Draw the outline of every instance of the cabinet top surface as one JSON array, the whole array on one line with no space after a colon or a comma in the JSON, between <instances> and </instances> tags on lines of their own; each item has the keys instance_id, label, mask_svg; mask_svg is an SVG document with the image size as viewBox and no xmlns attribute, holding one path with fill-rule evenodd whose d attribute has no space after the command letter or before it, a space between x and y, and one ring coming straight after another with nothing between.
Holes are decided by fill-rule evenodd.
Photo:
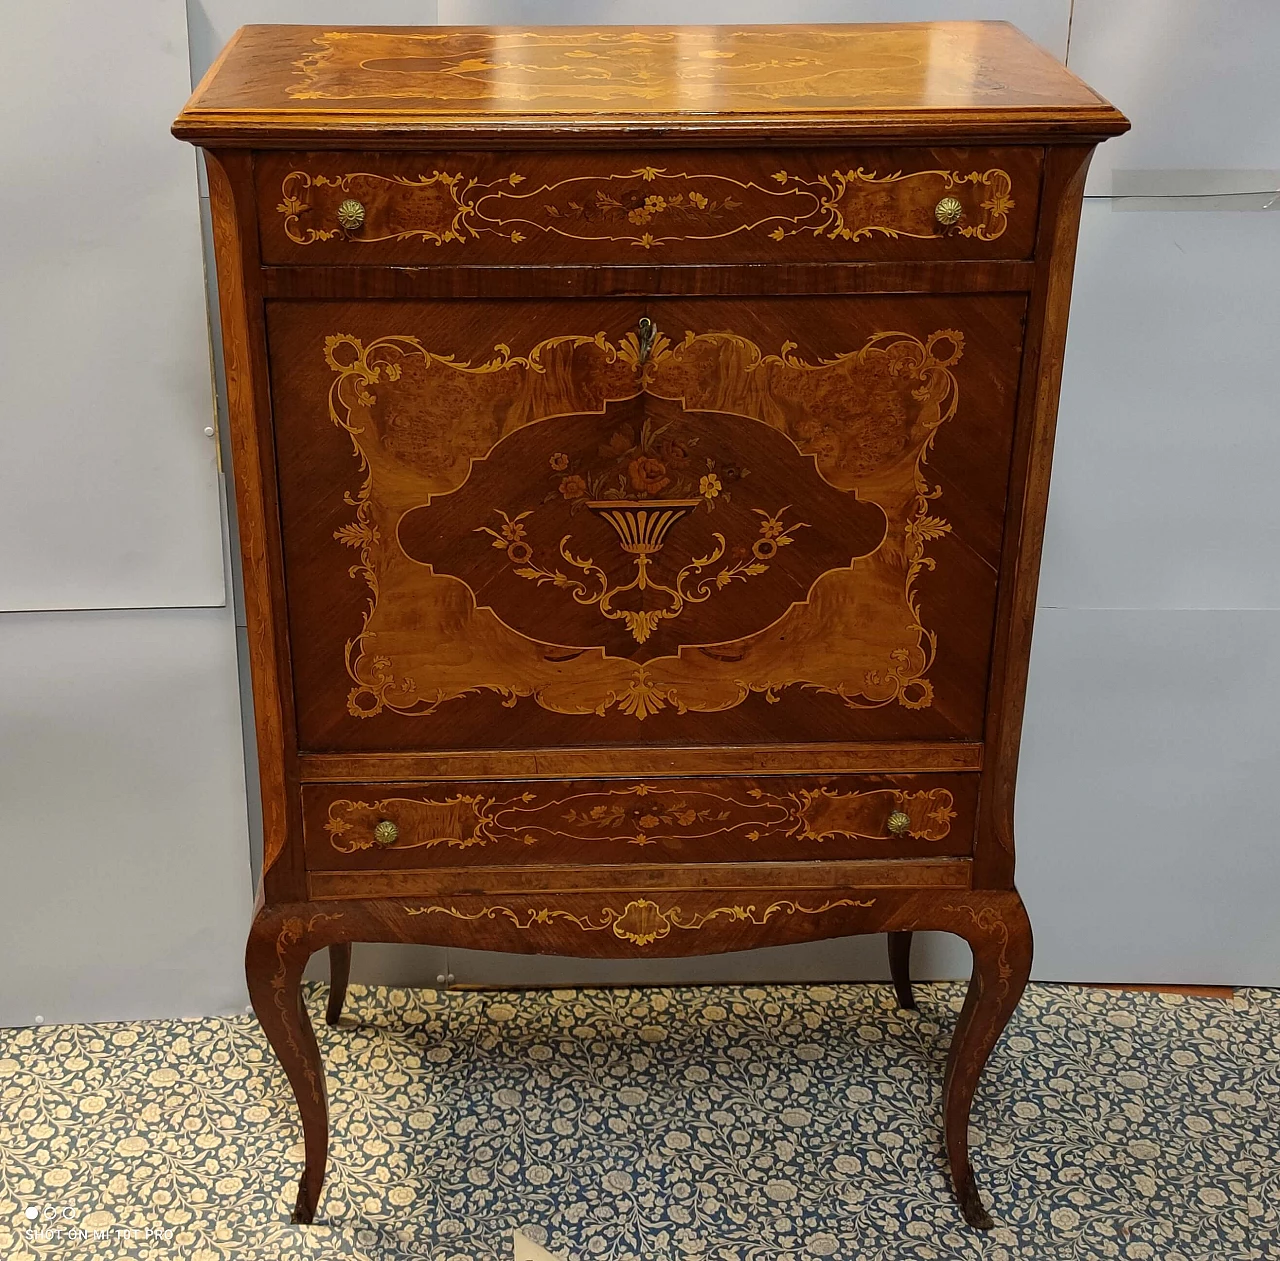
<instances>
[{"instance_id":1,"label":"cabinet top surface","mask_svg":"<svg viewBox=\"0 0 1280 1261\"><path fill-rule=\"evenodd\" d=\"M707 138L738 133L903 138L971 136L1101 137L1127 129L1123 116L1046 52L1005 22L779 26L462 28L255 26L240 28L173 125L176 136L200 143L272 146L304 140L333 144L387 138L552 136L567 139L612 135Z\"/></svg>"}]
</instances>

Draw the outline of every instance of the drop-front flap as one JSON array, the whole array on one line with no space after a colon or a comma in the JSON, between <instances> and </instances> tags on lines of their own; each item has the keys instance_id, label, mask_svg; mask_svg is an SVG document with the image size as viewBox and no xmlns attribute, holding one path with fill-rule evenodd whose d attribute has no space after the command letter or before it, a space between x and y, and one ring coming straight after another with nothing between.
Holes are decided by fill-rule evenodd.
<instances>
[{"instance_id":1,"label":"drop-front flap","mask_svg":"<svg viewBox=\"0 0 1280 1261\"><path fill-rule=\"evenodd\" d=\"M725 744L918 739L981 739L1024 302L1020 296L867 297L451 303L270 303L267 311L298 734L306 751Z\"/></svg>"}]
</instances>

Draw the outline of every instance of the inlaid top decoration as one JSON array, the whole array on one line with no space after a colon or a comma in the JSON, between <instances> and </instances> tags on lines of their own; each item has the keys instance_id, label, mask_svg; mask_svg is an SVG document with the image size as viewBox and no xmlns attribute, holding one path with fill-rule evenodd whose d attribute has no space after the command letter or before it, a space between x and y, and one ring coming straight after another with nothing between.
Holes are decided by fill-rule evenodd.
<instances>
[{"instance_id":1,"label":"inlaid top decoration","mask_svg":"<svg viewBox=\"0 0 1280 1261\"><path fill-rule=\"evenodd\" d=\"M539 30L410 32L406 31L332 31L316 39L316 51L295 63L298 74L288 94L296 100L356 100L367 98L445 102L502 97L525 104L565 100L652 102L676 90L687 100L715 101L729 86L768 102L818 86L828 93L850 87L858 77L862 91L900 92L900 77L922 67L922 59L869 32L735 31L733 39L714 27L680 30Z\"/></svg>"},{"instance_id":2,"label":"inlaid top decoration","mask_svg":"<svg viewBox=\"0 0 1280 1261\"><path fill-rule=\"evenodd\" d=\"M968 107L1001 100L1060 99L1068 86L1080 104L1097 105L1098 98L1015 32L997 24L937 23L906 26L607 28L330 30L315 34L312 49L294 63L287 96L297 102L399 101L421 106L483 101L489 108L562 110L591 105L674 106L722 110L750 102L777 109L884 107L919 100ZM1006 58L1012 46L1027 50L1020 59Z\"/></svg>"},{"instance_id":3,"label":"inlaid top decoration","mask_svg":"<svg viewBox=\"0 0 1280 1261\"><path fill-rule=\"evenodd\" d=\"M947 130L972 137L975 125L995 136L1119 132L1127 127L1124 118L1052 56L1005 22L948 21L931 23L689 27L410 27L248 26L241 28L175 122L176 135L196 140L281 138L301 131L325 139L346 138L362 147L371 126L408 135L490 125L517 138L544 134L569 119L585 131L627 134L637 125L686 122L710 136L723 126L769 135L829 128L877 133L902 125L935 139Z\"/></svg>"},{"instance_id":4,"label":"inlaid top decoration","mask_svg":"<svg viewBox=\"0 0 1280 1261\"><path fill-rule=\"evenodd\" d=\"M904 333L878 333L859 349L814 363L788 344L772 355L735 333L670 332L650 327L612 340L605 331L548 338L520 356L503 346L486 362L459 362L408 334L368 340L337 332L326 342L332 420L350 435L364 478L348 495L356 516L335 537L360 555L351 573L369 586L368 612L347 646L351 714L368 719L386 711L428 717L481 691L566 714L632 716L731 709L754 692L776 700L788 688L830 693L848 705L928 707L934 698L928 672L938 645L918 602L917 578L934 564L927 546L950 531L923 470L934 434L955 412L962 333L941 329L923 341Z\"/></svg>"}]
</instances>

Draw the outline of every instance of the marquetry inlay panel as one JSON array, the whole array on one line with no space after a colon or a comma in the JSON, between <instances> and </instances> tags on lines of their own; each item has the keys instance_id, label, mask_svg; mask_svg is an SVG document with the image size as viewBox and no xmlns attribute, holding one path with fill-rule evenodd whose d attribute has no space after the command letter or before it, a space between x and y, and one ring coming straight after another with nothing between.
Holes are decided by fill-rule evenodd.
<instances>
[{"instance_id":1,"label":"marquetry inlay panel","mask_svg":"<svg viewBox=\"0 0 1280 1261\"><path fill-rule=\"evenodd\" d=\"M773 355L734 333L660 337L643 363L634 332L613 343L602 331L551 339L516 357L502 347L485 363L459 363L435 354L419 338L327 338L324 354L334 374L331 419L348 432L364 478L346 491L357 511L337 539L355 550L371 599L365 626L347 647L351 714L372 719L385 709L426 716L480 688L570 715L619 711L640 722L659 710L725 710L751 694L801 686L836 694L849 706L930 706L936 633L925 626L914 588L932 541L950 531L925 472L929 442L959 405L953 367L963 355L963 333L939 329L926 340L884 333L828 362L809 362L790 346ZM459 597L472 609L463 626L400 630L408 612L417 628L436 610L452 619ZM628 543L628 532L676 515L668 536ZM467 641L467 659L452 670L437 647L441 638ZM782 660L774 646L800 639L813 643L807 658ZM497 425L495 400L510 397L524 413ZM857 562L881 554L870 569Z\"/></svg>"},{"instance_id":2,"label":"marquetry inlay panel","mask_svg":"<svg viewBox=\"0 0 1280 1261\"><path fill-rule=\"evenodd\" d=\"M364 591L341 638L299 625L295 652L321 669L332 732L365 726L376 740L390 716L412 720L428 745L486 696L508 710L560 715L612 739L645 739L655 717L677 734L699 715L727 715L753 697L800 720L825 696L823 713L932 710L944 685L943 722L984 683L977 669L961 684L954 672L981 647L970 624L959 656L931 611L924 588L943 584L975 602L993 575L969 572L989 537L965 520L957 537L943 480L932 474L933 447L965 411L966 322L895 329L901 302L848 340L772 323L766 301L753 338L721 322L747 314L739 304L720 304L711 327L690 327L701 308L596 304L594 322L582 323L574 305L547 307L546 320L569 330L518 345L521 330L490 330L489 353L458 355L427 313L367 326L364 306L308 315L280 362L323 366L329 388L319 405L285 390L278 403L286 431L334 434L333 456L302 499L286 494L287 520L311 521L319 496L334 524L311 539L299 564L329 574L325 585L346 608ZM983 440L999 440L998 412L1011 404L1013 351L992 343L985 315L975 353L971 427L983 416ZM992 490L1001 489L999 448L993 450ZM832 309L864 312L854 298Z\"/></svg>"},{"instance_id":3,"label":"marquetry inlay panel","mask_svg":"<svg viewBox=\"0 0 1280 1261\"><path fill-rule=\"evenodd\" d=\"M616 938L643 948L677 931L698 931L715 925L717 921L763 926L776 916L817 916L842 908L873 908L877 898L822 898L816 895L805 901L787 899L732 902L702 910L689 909L670 897L661 904L648 898L631 899L624 904L605 902L591 912L582 913L558 906L489 904L474 908L447 903L408 905L402 908L407 916L444 916L459 920L504 920L521 932L537 932L541 927L561 925L586 933L611 932Z\"/></svg>"},{"instance_id":4,"label":"marquetry inlay panel","mask_svg":"<svg viewBox=\"0 0 1280 1261\"><path fill-rule=\"evenodd\" d=\"M811 176L775 169L764 185L726 175L676 169L668 163L573 177L551 183L533 181L518 171L488 183L463 170L432 169L415 177L363 171L290 170L280 182L279 225L290 243L300 246L342 241L354 259L363 247L406 241L458 247L496 235L516 245L550 236L573 242L624 244L649 251L673 244L721 241L734 236L760 234L774 244L777 257L786 259L788 239L801 235L828 242L857 242L874 235L944 241L951 236L989 242L1002 237L1015 206L1012 175L1002 169L959 171L946 169L890 170L836 168ZM357 197L365 214L359 227L343 228L336 208L349 197ZM935 212L942 197L952 197L960 208L953 222L943 223Z\"/></svg>"},{"instance_id":5,"label":"marquetry inlay panel","mask_svg":"<svg viewBox=\"0 0 1280 1261\"><path fill-rule=\"evenodd\" d=\"M873 776L722 778L604 782L531 781L386 785L307 785L304 790L304 821L311 864L319 869L544 864L572 860L594 863L651 863L668 859L697 862L954 856L970 851L976 804L977 776L940 774L929 776Z\"/></svg>"},{"instance_id":6,"label":"marquetry inlay panel","mask_svg":"<svg viewBox=\"0 0 1280 1261\"><path fill-rule=\"evenodd\" d=\"M582 261L841 261L873 259L1025 258L1030 251L1042 167L1039 149L929 149L906 161L902 150L859 149L789 151L747 150L733 155L642 150L629 157L552 154L525 157L480 153L375 156L305 152L265 156L257 172L260 224L265 254L275 262L365 264L387 262L535 264ZM353 198L360 206L359 224L343 221L338 208ZM948 198L958 209L940 219L937 207Z\"/></svg>"}]
</instances>

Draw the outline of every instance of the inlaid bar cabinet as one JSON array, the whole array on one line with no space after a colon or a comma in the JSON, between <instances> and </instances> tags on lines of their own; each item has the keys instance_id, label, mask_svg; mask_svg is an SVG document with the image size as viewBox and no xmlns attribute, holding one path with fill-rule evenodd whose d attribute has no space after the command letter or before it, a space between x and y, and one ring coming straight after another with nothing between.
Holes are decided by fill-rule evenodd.
<instances>
[{"instance_id":1,"label":"inlaid bar cabinet","mask_svg":"<svg viewBox=\"0 0 1280 1261\"><path fill-rule=\"evenodd\" d=\"M173 125L205 152L212 206L264 820L264 870L246 959L251 1000L300 1104L307 1155L294 1220L314 1219L328 1154L324 1072L299 987L308 956L329 948L336 1022L355 940L590 956L686 955L888 932L895 982L908 1004L910 933L944 929L968 940L975 965L942 1086L947 1159L968 1222L990 1225L970 1167L967 1125L976 1082L1029 976L1031 931L1014 883L1014 785L1082 184L1093 145L1129 126L1114 108L1005 23L689 28L242 28Z\"/></svg>"}]
</instances>

